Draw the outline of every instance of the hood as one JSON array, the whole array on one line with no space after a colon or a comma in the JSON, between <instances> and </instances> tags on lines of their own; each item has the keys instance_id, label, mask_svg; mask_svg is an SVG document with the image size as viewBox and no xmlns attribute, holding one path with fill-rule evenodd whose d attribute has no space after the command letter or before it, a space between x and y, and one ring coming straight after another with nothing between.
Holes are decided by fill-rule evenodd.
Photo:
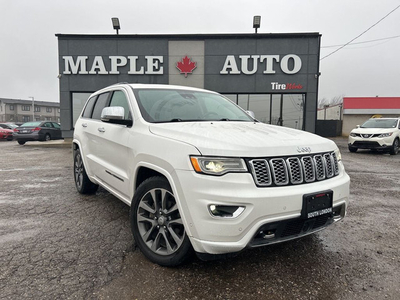
<instances>
[{"instance_id":1,"label":"hood","mask_svg":"<svg viewBox=\"0 0 400 300\"><path fill-rule=\"evenodd\" d=\"M350 132L354 133L365 134L376 134L387 133L396 131L396 128L360 128L362 127L354 129Z\"/></svg>"},{"instance_id":2,"label":"hood","mask_svg":"<svg viewBox=\"0 0 400 300\"><path fill-rule=\"evenodd\" d=\"M305 154L309 152L314 153L328 151L332 151L336 149L334 142L313 134L303 131L261 123L245 122L184 122L180 123L173 123L151 124L149 129L153 134L187 143L192 145L198 149L202 155L244 157L255 157Z\"/></svg>"}]
</instances>

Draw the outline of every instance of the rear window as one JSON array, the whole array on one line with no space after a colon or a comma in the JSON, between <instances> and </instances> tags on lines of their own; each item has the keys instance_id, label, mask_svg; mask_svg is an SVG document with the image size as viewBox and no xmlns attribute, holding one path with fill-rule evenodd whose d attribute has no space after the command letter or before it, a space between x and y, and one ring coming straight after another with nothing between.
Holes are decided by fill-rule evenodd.
<instances>
[{"instance_id":1,"label":"rear window","mask_svg":"<svg viewBox=\"0 0 400 300\"><path fill-rule=\"evenodd\" d=\"M97 97L96 96L89 99L87 104L82 115L83 117L87 118L91 118L92 113L95 102L95 101Z\"/></svg>"},{"instance_id":2,"label":"rear window","mask_svg":"<svg viewBox=\"0 0 400 300\"><path fill-rule=\"evenodd\" d=\"M28 122L23 124L22 123L21 127L36 127L40 125L42 123L40 122Z\"/></svg>"},{"instance_id":3,"label":"rear window","mask_svg":"<svg viewBox=\"0 0 400 300\"><path fill-rule=\"evenodd\" d=\"M100 120L101 118L101 113L103 109L103 108L107 106L107 102L109 95L109 93L105 93L100 95L99 95L93 110L92 118Z\"/></svg>"}]
</instances>

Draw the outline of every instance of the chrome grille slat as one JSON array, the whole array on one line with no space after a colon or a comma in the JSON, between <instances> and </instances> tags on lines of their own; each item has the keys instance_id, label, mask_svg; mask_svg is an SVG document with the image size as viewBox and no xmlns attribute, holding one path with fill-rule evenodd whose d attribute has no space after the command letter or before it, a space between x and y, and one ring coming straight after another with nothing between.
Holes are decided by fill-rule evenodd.
<instances>
[{"instance_id":1,"label":"chrome grille slat","mask_svg":"<svg viewBox=\"0 0 400 300\"><path fill-rule=\"evenodd\" d=\"M287 185L289 182L288 173L288 169L284 159L280 158L274 158L270 160L272 174L274 179L274 183L279 186L282 185Z\"/></svg>"},{"instance_id":2,"label":"chrome grille slat","mask_svg":"<svg viewBox=\"0 0 400 300\"><path fill-rule=\"evenodd\" d=\"M255 159L257 160L252 160L250 163L251 169L252 167L252 172L256 181L256 184L262 186L270 186L272 183L272 178L271 173L268 162L266 160L262 159Z\"/></svg>"},{"instance_id":3,"label":"chrome grille slat","mask_svg":"<svg viewBox=\"0 0 400 300\"><path fill-rule=\"evenodd\" d=\"M292 157L268 158L263 158L253 159L248 161L250 166L253 177L257 186L265 187L272 186L281 186L301 184L324 180L331 178L339 174L339 167L337 158L334 152L311 155L307 155Z\"/></svg>"},{"instance_id":4,"label":"chrome grille slat","mask_svg":"<svg viewBox=\"0 0 400 300\"><path fill-rule=\"evenodd\" d=\"M317 180L322 180L326 178L325 173L325 165L323 160L322 155L316 155L313 157L316 169L316 176Z\"/></svg>"},{"instance_id":5,"label":"chrome grille slat","mask_svg":"<svg viewBox=\"0 0 400 300\"><path fill-rule=\"evenodd\" d=\"M303 173L302 171L300 159L296 157L292 157L287 159L288 171L289 169L290 182L293 184L299 184L303 182Z\"/></svg>"}]
</instances>

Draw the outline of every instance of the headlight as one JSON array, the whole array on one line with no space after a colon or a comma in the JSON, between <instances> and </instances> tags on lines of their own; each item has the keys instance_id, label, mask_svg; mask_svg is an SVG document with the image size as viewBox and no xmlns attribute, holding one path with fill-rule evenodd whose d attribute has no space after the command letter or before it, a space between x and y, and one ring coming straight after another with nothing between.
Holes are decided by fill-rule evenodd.
<instances>
[{"instance_id":1,"label":"headlight","mask_svg":"<svg viewBox=\"0 0 400 300\"><path fill-rule=\"evenodd\" d=\"M378 138L382 138L391 136L393 133L394 132L389 132L391 133L384 133L379 135Z\"/></svg>"},{"instance_id":2,"label":"headlight","mask_svg":"<svg viewBox=\"0 0 400 300\"><path fill-rule=\"evenodd\" d=\"M337 148L334 152L336 156L337 160L337 161L341 161L342 157L341 159L341 153L339 149Z\"/></svg>"},{"instance_id":3,"label":"headlight","mask_svg":"<svg viewBox=\"0 0 400 300\"><path fill-rule=\"evenodd\" d=\"M206 157L190 156L191 162L194 169L197 173L201 173L213 175L221 175L225 174L229 172L246 172L248 171L245 163L243 159L239 158L232 158L210 157Z\"/></svg>"},{"instance_id":4,"label":"headlight","mask_svg":"<svg viewBox=\"0 0 400 300\"><path fill-rule=\"evenodd\" d=\"M350 136L355 137L358 135L356 134L351 132L350 135Z\"/></svg>"}]
</instances>

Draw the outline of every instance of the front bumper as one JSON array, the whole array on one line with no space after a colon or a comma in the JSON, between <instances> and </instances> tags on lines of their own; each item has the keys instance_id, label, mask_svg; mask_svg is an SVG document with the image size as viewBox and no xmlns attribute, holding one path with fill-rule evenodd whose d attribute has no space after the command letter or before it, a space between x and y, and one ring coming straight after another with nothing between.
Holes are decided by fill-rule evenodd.
<instances>
[{"instance_id":1,"label":"front bumper","mask_svg":"<svg viewBox=\"0 0 400 300\"><path fill-rule=\"evenodd\" d=\"M368 149L385 150L389 150L393 143L394 139L393 137L380 138L376 137L366 138L349 136L348 142L348 146L360 149Z\"/></svg>"},{"instance_id":2,"label":"front bumper","mask_svg":"<svg viewBox=\"0 0 400 300\"><path fill-rule=\"evenodd\" d=\"M177 178L180 182L179 186L186 188L176 190L176 195L180 205L188 235L196 252L212 254L223 254L242 251L245 247L254 247L283 241L303 236L320 230L344 217L347 209L349 192L349 178L340 162L340 175L320 182L292 186L259 188L255 184L253 178L249 173L236 174L232 173L220 177L214 176L201 175L190 171L177 171ZM307 194L316 193L327 190L333 190L333 216L325 220L312 220L306 224L300 217L303 204L303 196ZM210 205L240 206L246 208L239 216L230 218L215 217L210 212ZM261 230L264 234L274 230L274 236L265 237L260 234ZM286 229L293 226L297 227L290 233L284 233Z\"/></svg>"},{"instance_id":3,"label":"front bumper","mask_svg":"<svg viewBox=\"0 0 400 300\"><path fill-rule=\"evenodd\" d=\"M7 140L12 140L13 139L13 135L11 134L4 134L0 136L0 139Z\"/></svg>"}]
</instances>

